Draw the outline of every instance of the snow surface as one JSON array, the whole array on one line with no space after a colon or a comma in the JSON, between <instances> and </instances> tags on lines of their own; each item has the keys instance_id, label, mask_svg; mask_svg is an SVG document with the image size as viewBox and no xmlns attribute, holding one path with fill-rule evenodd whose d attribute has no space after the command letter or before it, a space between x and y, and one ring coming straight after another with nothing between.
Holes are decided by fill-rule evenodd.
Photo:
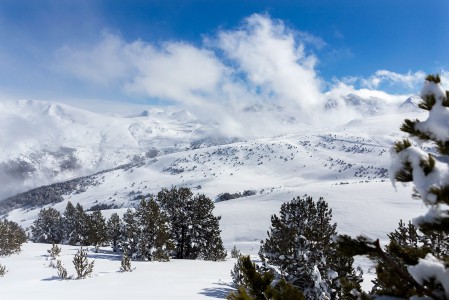
<instances>
[{"instance_id":1,"label":"snow surface","mask_svg":"<svg viewBox=\"0 0 449 300\"><path fill-rule=\"evenodd\" d=\"M7 266L8 272L4 277L0 277L0 297L5 300L56 299L74 300L80 299L203 299L224 298L233 289L226 284L231 282L230 272L236 260L232 259L222 262L213 262L186 260L173 260L169 262L131 262L134 272L119 272L121 257L105 249L100 250L99 253L88 252L88 261L95 260L93 277L80 280L73 279L67 280L61 280L57 275L57 270L49 266L50 262L47 251L52 245L25 243L21 253L1 259L1 264ZM59 259L63 262L70 276L76 274L71 260L80 247L66 246L61 246L62 251Z\"/></svg>"},{"instance_id":2,"label":"snow surface","mask_svg":"<svg viewBox=\"0 0 449 300\"><path fill-rule=\"evenodd\" d=\"M48 267L49 261L46 251L51 245L26 243L21 253L0 259L0 264L5 265L9 271L0 281L0 293L3 299L13 300L26 299L121 299L125 298L138 299L209 299L224 298L232 290L230 273L235 262L234 258L221 262L213 262L182 260L173 260L167 263L151 262L132 262L132 266L137 269L131 273L118 273L121 258L111 253L109 248L104 248L97 254L89 251L89 260L95 259L94 276L83 280L74 280L62 281L56 278L56 269ZM323 183L310 184L290 191L274 192L269 194L237 199L216 203L215 214L223 216L220 222L224 244L229 253L235 244L242 253L251 254L256 260L261 238L265 239L270 223L270 215L278 212L281 204L306 190L313 197L324 196L333 210L333 220L337 222L339 232L353 235L363 234L373 238L380 238L386 243L386 234L395 229L400 218L407 220L422 212L422 207L419 202L411 201L409 196L411 192L410 188L405 188L396 193L389 182L380 182L352 185L330 185ZM364 289L369 290L371 286L370 280L374 279L375 275L372 262L365 258L357 258L355 263L364 269ZM79 246L62 246L61 258L71 276L75 273L71 261ZM12 214L10 219L16 219L25 216ZM103 211L106 216L112 212Z\"/></svg>"}]
</instances>

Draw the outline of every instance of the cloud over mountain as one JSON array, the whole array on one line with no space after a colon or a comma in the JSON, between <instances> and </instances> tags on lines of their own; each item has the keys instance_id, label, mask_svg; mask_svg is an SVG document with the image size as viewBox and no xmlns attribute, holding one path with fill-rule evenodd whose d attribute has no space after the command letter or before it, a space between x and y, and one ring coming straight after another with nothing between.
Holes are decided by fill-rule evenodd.
<instances>
[{"instance_id":1,"label":"cloud over mountain","mask_svg":"<svg viewBox=\"0 0 449 300\"><path fill-rule=\"evenodd\" d=\"M244 19L240 26L231 30L220 30L215 36L205 37L200 45L196 45L180 41L169 41L159 44L138 40L129 43L116 35L105 32L98 44L85 48L62 47L57 53L55 67L61 72L95 84L114 88L118 86L121 92L146 99L155 99L187 108L201 119L215 125L220 134L228 136L260 136L261 132L271 135L315 125L321 122L321 115L325 113L328 124L342 124L353 118L356 113L347 111L347 107L339 104L338 108L346 111L325 111L325 106L329 99L328 95L341 89L342 85L336 84L324 92L325 84L316 70L318 59L310 48L324 46L325 42L309 34L293 30L285 25L281 20L273 19L266 15L255 14ZM403 79L400 74L384 72L377 73L370 79L372 88L379 81L386 80L399 81ZM350 85L346 85L346 90L354 88Z\"/></svg>"}]
</instances>

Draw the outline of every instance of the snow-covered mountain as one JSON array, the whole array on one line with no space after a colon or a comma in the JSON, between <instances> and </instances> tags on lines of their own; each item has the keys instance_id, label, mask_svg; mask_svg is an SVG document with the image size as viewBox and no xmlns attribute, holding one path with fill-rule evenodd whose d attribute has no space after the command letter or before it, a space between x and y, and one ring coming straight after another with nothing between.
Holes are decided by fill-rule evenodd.
<instances>
[{"instance_id":1,"label":"snow-covered mountain","mask_svg":"<svg viewBox=\"0 0 449 300\"><path fill-rule=\"evenodd\" d=\"M124 116L113 116L99 114L58 103L42 101L23 101L0 102L0 150L0 180L2 184L0 191L0 199L40 186L91 174L125 164L136 162L159 155L215 145L227 144L239 140L232 137L223 137L216 128L221 125L205 123L189 111L167 107L161 108L152 108L136 114ZM390 102L378 97L350 94L343 97L347 109L355 110L362 116L370 116L390 112ZM415 98L410 98L400 105L401 111L413 111L416 104ZM330 99L326 106L328 110L339 109L338 102ZM247 113L260 114L260 109L248 109ZM297 120L287 120L287 125L292 122L292 127ZM261 132L260 137L268 137ZM264 120L262 114L259 119Z\"/></svg>"},{"instance_id":2,"label":"snow-covered mountain","mask_svg":"<svg viewBox=\"0 0 449 300\"><path fill-rule=\"evenodd\" d=\"M10 219L19 221L25 226L30 225L43 205L51 205L62 211L68 201L81 203L87 210L98 203L107 208L122 210L137 204L139 199L145 195L158 192L161 188L175 186L189 187L214 199L218 199L220 194L227 193L233 194L251 191L246 198L232 200L232 213L223 213L224 217L234 218L236 214L235 207L244 206L243 211L254 211L267 216L256 220L264 220L265 226L253 226L243 222L239 230L233 229L227 243L235 243L235 238L255 247L251 240L255 236L263 235L268 225L269 215L276 212L281 203L290 200L295 196L307 194L326 197L337 213L339 222L347 233L371 233L378 237L394 228L399 217L406 218L414 209L403 215L403 205L411 205L407 201L382 213L396 215L387 222L378 222L376 218L361 221L356 217L346 218L348 207L369 207L368 214L373 214L379 201L387 203L396 197L388 177L389 150L394 141L401 137L398 128L404 117L416 117L416 113L376 116L352 121L344 126L302 132L270 138L255 139L220 145L204 145L175 152L160 153L157 157L146 157L128 164L90 176L35 189L0 202L0 213L7 214ZM219 213L227 209L227 203L216 203ZM409 191L398 197L407 198L411 195Z\"/></svg>"},{"instance_id":3,"label":"snow-covered mountain","mask_svg":"<svg viewBox=\"0 0 449 300\"><path fill-rule=\"evenodd\" d=\"M421 102L421 98L417 96L410 96L412 97L408 97L399 107L399 111L404 112L418 112L422 109L419 108L419 103Z\"/></svg>"},{"instance_id":4,"label":"snow-covered mountain","mask_svg":"<svg viewBox=\"0 0 449 300\"><path fill-rule=\"evenodd\" d=\"M352 110L358 113L362 116L366 117L383 114L390 114L396 112L419 112L418 104L420 101L419 95L414 95L406 97L388 95L386 98L385 95L371 92L366 93L361 93L357 94L353 93L338 96L328 95L328 100L324 107L328 110L332 110L337 109L343 106L348 110Z\"/></svg>"},{"instance_id":5,"label":"snow-covered mountain","mask_svg":"<svg viewBox=\"0 0 449 300\"><path fill-rule=\"evenodd\" d=\"M188 111L169 109L152 109L133 116L121 117L103 115L62 104L42 101L0 102L0 150L0 180L2 184L0 191L0 198L38 186L90 174L124 164L165 153L180 151L202 142L209 136L208 129L199 123Z\"/></svg>"}]
</instances>

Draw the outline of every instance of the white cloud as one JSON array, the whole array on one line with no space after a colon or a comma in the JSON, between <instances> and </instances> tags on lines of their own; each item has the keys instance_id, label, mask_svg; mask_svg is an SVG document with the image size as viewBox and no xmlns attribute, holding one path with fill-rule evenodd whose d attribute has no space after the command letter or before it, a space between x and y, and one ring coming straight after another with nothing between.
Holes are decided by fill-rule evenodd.
<instances>
[{"instance_id":1,"label":"white cloud","mask_svg":"<svg viewBox=\"0 0 449 300\"><path fill-rule=\"evenodd\" d=\"M237 29L219 31L216 36L207 38L200 46L178 41L171 41L158 45L142 41L127 42L115 35L105 33L97 44L87 48L62 47L56 54L55 68L62 72L94 84L115 88L125 95L173 102L188 109L200 118L215 126L221 134L233 136L253 136L270 135L291 131L321 122L325 113L326 125L340 124L360 115L356 111L348 112L341 97L351 93L372 99L379 97L390 103L401 101L402 96L390 98L388 94L371 91L385 84L409 87L421 86L424 76L423 72L400 74L384 70L378 71L368 78L348 77L338 81L326 94L322 88L324 84L316 72L317 58L307 46L312 45L317 48L324 46L326 42L307 33L291 30L282 21L273 19L265 15L255 14L247 18ZM325 111L324 107L329 98L339 99L339 110ZM356 84L366 89L355 89Z\"/></svg>"},{"instance_id":2,"label":"white cloud","mask_svg":"<svg viewBox=\"0 0 449 300\"><path fill-rule=\"evenodd\" d=\"M94 83L103 85L114 84L119 80L125 78L132 70L130 63L131 58L140 54L135 51L141 47L139 47L140 42L135 42L128 45L118 37L108 33L104 33L100 42L89 49L76 49L66 46L59 49L56 53L55 63L53 64L52 68L68 73L77 77Z\"/></svg>"},{"instance_id":3,"label":"white cloud","mask_svg":"<svg viewBox=\"0 0 449 300\"><path fill-rule=\"evenodd\" d=\"M177 102L198 105L204 104L205 96L212 95L225 75L226 71L226 67L215 57L213 53L207 50L197 48L187 44L177 43L168 43L161 49L157 50L150 46L147 46L147 54L136 60L135 68L137 72L124 86L126 91L141 93L151 97L173 100Z\"/></svg>"},{"instance_id":4,"label":"white cloud","mask_svg":"<svg viewBox=\"0 0 449 300\"><path fill-rule=\"evenodd\" d=\"M316 57L311 55L305 55L304 44L295 40L293 33L286 29L283 23L279 21L274 21L264 16L254 15L247 19L245 25L237 31L223 32L219 34L219 46L226 54L230 58L238 63L239 70L247 76L249 83L260 89L264 95L273 95L284 106L291 106L296 105L304 112L308 112L322 102L318 78L315 71Z\"/></svg>"},{"instance_id":5,"label":"white cloud","mask_svg":"<svg viewBox=\"0 0 449 300\"><path fill-rule=\"evenodd\" d=\"M381 84L385 84L391 86L396 86L403 87L407 88L411 90L416 89L421 86L426 74L421 71L414 72L416 73L409 72L405 74L401 74L394 72L386 70L377 70L373 75L366 79L362 79L362 85L366 87L371 89L375 89L380 88Z\"/></svg>"},{"instance_id":6,"label":"white cloud","mask_svg":"<svg viewBox=\"0 0 449 300\"><path fill-rule=\"evenodd\" d=\"M214 122L222 133L236 135L258 134L266 130L267 134L294 126L294 119L312 123L313 110L321 109L324 99L320 89L320 81L315 70L317 59L314 55L306 54L304 45L312 43L317 47L325 44L322 40L306 33L295 32L287 28L281 21L273 20L267 16L255 14L245 19L241 27L233 30L219 32L215 38L205 41L200 48L183 42L168 42L159 46L141 41L128 43L117 36L105 32L97 44L87 49L63 47L57 53L55 66L58 70L94 84L104 85L112 87L119 86L122 92L154 99L173 101ZM260 123L262 114L267 122Z\"/></svg>"},{"instance_id":7,"label":"white cloud","mask_svg":"<svg viewBox=\"0 0 449 300\"><path fill-rule=\"evenodd\" d=\"M179 102L188 102L192 104L202 104L199 95L210 94L216 89L217 85L224 75L226 69L219 60L214 57L214 53L205 49L200 49L186 43L168 42L159 47L139 40L131 43L127 43L117 36L108 33L104 33L101 40L91 48L85 49L74 49L66 46L58 50L54 67L82 79L98 84L112 86L118 84L125 93L133 93L144 96Z\"/></svg>"}]
</instances>

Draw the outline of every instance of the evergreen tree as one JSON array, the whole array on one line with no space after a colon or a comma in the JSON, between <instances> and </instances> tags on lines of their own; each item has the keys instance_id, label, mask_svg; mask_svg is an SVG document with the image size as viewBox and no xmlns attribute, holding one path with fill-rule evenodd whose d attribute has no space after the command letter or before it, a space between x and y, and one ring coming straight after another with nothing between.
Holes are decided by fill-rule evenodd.
<instances>
[{"instance_id":1,"label":"evergreen tree","mask_svg":"<svg viewBox=\"0 0 449 300\"><path fill-rule=\"evenodd\" d=\"M25 232L17 223L5 219L0 221L0 256L5 256L20 252L21 246L27 239Z\"/></svg>"},{"instance_id":2,"label":"evergreen tree","mask_svg":"<svg viewBox=\"0 0 449 300\"><path fill-rule=\"evenodd\" d=\"M260 299L262 300L267 299L266 295L275 277L273 273L269 271L262 271L257 268L256 264L252 262L249 256L240 256L234 269L234 273L232 275L235 281L236 286L239 288L237 292L231 293L228 297L228 299L236 300L239 299Z\"/></svg>"},{"instance_id":3,"label":"evergreen tree","mask_svg":"<svg viewBox=\"0 0 449 300\"><path fill-rule=\"evenodd\" d=\"M122 230L123 224L119 217L117 213L113 213L107 222L106 229L106 233L108 241L111 243L112 248L113 252L117 252L119 249L120 241L122 238Z\"/></svg>"},{"instance_id":4,"label":"evergreen tree","mask_svg":"<svg viewBox=\"0 0 449 300\"><path fill-rule=\"evenodd\" d=\"M63 238L63 222L61 214L55 209L51 207L47 209L43 209L39 212L38 217L33 223L31 227L32 238L30 239L34 242L39 243L60 243Z\"/></svg>"},{"instance_id":5,"label":"evergreen tree","mask_svg":"<svg viewBox=\"0 0 449 300\"><path fill-rule=\"evenodd\" d=\"M64 236L63 243L66 244L71 244L71 242L75 239L73 238L72 237L72 232L75 232L77 226L76 223L76 210L72 203L69 200L63 214L63 226Z\"/></svg>"},{"instance_id":6,"label":"evergreen tree","mask_svg":"<svg viewBox=\"0 0 449 300\"><path fill-rule=\"evenodd\" d=\"M190 189L186 188L175 188L161 190L157 196L157 201L163 210L167 213L171 229L171 236L175 243L175 257L181 259L192 259L221 260L226 257L226 253L224 249L220 235L219 224L220 218L214 216L212 212L214 207L213 201L203 195L198 195L194 197Z\"/></svg>"},{"instance_id":7,"label":"evergreen tree","mask_svg":"<svg viewBox=\"0 0 449 300\"><path fill-rule=\"evenodd\" d=\"M194 246L194 252L198 253L197 257L201 259L214 261L225 260L227 253L224 248L220 234L222 232L219 228L219 221L222 217L217 217L213 215L214 203L204 195L200 193L200 195L195 196L192 202L192 218L191 216L192 223L191 227L192 231L192 239Z\"/></svg>"},{"instance_id":8,"label":"evergreen tree","mask_svg":"<svg viewBox=\"0 0 449 300\"><path fill-rule=\"evenodd\" d=\"M390 242L385 248L385 254L395 262L396 268L389 264L387 260L381 257L378 259L378 263L376 267L376 271L377 277L374 281L374 285L372 293L378 295L386 295L405 298L408 298L416 294L416 288L409 282L400 276L397 276L398 273L396 267L400 269L402 273L407 273L406 263L417 262L421 257L425 257L426 254L430 252L428 248L422 244L421 240L422 238L413 224L410 221L407 226L401 220L398 229L388 235Z\"/></svg>"},{"instance_id":9,"label":"evergreen tree","mask_svg":"<svg viewBox=\"0 0 449 300\"><path fill-rule=\"evenodd\" d=\"M79 203L77 203L75 207L76 211L76 217L77 223L76 221L77 229L76 227L77 232L76 234L79 241L77 245L86 246L90 245L89 236L89 230L90 220L89 216L84 210L83 206Z\"/></svg>"},{"instance_id":10,"label":"evergreen tree","mask_svg":"<svg viewBox=\"0 0 449 300\"><path fill-rule=\"evenodd\" d=\"M153 198L151 198L147 201L143 199L142 200L139 207L136 211L136 215L139 226L139 236L137 248L138 248L138 258L150 260L165 261L169 260L170 254L174 247L171 239L169 230L168 219L164 212L160 210L160 208Z\"/></svg>"},{"instance_id":11,"label":"evergreen tree","mask_svg":"<svg viewBox=\"0 0 449 300\"><path fill-rule=\"evenodd\" d=\"M249 256L239 256L237 263L232 274L233 278L238 290L229 294L227 299L232 300L265 300L269 299L274 300L300 300L305 299L303 293L298 288L287 282L283 279L277 280L273 271L265 268L261 268L251 261Z\"/></svg>"},{"instance_id":12,"label":"evergreen tree","mask_svg":"<svg viewBox=\"0 0 449 300\"><path fill-rule=\"evenodd\" d=\"M68 274L66 268L65 268L60 260L57 260L56 265L57 272L58 276L62 279L66 279L68 278Z\"/></svg>"},{"instance_id":13,"label":"evergreen tree","mask_svg":"<svg viewBox=\"0 0 449 300\"><path fill-rule=\"evenodd\" d=\"M123 217L123 224L124 222L122 239L120 243L122 248L125 253L126 250L128 254L131 258L135 258L138 250L138 240L140 235L139 226L134 212L129 208L125 213Z\"/></svg>"},{"instance_id":14,"label":"evergreen tree","mask_svg":"<svg viewBox=\"0 0 449 300\"><path fill-rule=\"evenodd\" d=\"M88 215L87 214L86 235L85 240L87 245L91 245L95 246L95 251L97 252L100 246L101 246L107 242L107 234L106 221L100 211L95 211Z\"/></svg>"},{"instance_id":15,"label":"evergreen tree","mask_svg":"<svg viewBox=\"0 0 449 300\"><path fill-rule=\"evenodd\" d=\"M449 255L448 248L449 220L449 175L447 171L449 167L449 137L448 133L449 115L449 91L444 91L440 85L440 77L429 75L426 79L421 94L422 101L418 106L423 109L429 111L428 119L424 121L406 119L401 127L402 131L409 133L412 139L422 142L431 142L435 144L438 153L428 153L407 139L397 142L391 152L392 160L390 171L392 182L413 182L415 187L415 197L419 198L430 208L426 215L413 219L413 225L406 226L401 222L397 230L389 235L390 241L389 245L384 250L380 245L379 241L374 241L361 237L354 239L347 236L340 237L341 250L350 255L356 255L367 254L378 259L377 273L378 277L375 284L374 292L379 294L424 299L434 299L445 300L449 299Z\"/></svg>"},{"instance_id":16,"label":"evergreen tree","mask_svg":"<svg viewBox=\"0 0 449 300\"><path fill-rule=\"evenodd\" d=\"M239 258L239 257L241 254L239 250L237 248L235 244L233 248L231 251L231 258Z\"/></svg>"},{"instance_id":17,"label":"evergreen tree","mask_svg":"<svg viewBox=\"0 0 449 300\"><path fill-rule=\"evenodd\" d=\"M6 266L0 264L0 277L3 277L7 272Z\"/></svg>"},{"instance_id":18,"label":"evergreen tree","mask_svg":"<svg viewBox=\"0 0 449 300\"><path fill-rule=\"evenodd\" d=\"M186 188L179 188L173 187L171 190L167 189L162 189L157 196L157 200L163 210L167 213L171 227L171 235L175 243L175 257L179 259L197 259L196 253L192 253L192 235L191 228L189 228L191 216L190 209L192 202L192 197L193 195L190 189Z\"/></svg>"},{"instance_id":19,"label":"evergreen tree","mask_svg":"<svg viewBox=\"0 0 449 300\"><path fill-rule=\"evenodd\" d=\"M82 206L78 202L76 207L69 201L63 214L63 226L65 235L64 238L64 244L75 245L87 245L86 230L87 216Z\"/></svg>"},{"instance_id":20,"label":"evergreen tree","mask_svg":"<svg viewBox=\"0 0 449 300\"><path fill-rule=\"evenodd\" d=\"M59 247L54 243L53 243L51 248L48 250L47 251L47 252L50 256L52 259L56 259L59 256L61 252L61 248Z\"/></svg>"},{"instance_id":21,"label":"evergreen tree","mask_svg":"<svg viewBox=\"0 0 449 300\"><path fill-rule=\"evenodd\" d=\"M311 197L303 198L298 197L289 202L285 203L281 206L280 215L273 215L271 219L272 224L266 240L261 244L260 255L262 260L269 266L274 266L278 268L281 276L304 292L306 299L332 299L346 297L351 300L352 295L345 295L342 290L342 279L347 280L351 278L356 289L360 290L359 279L352 268L353 258L341 259L336 250L337 246L333 239L336 234L336 224L331 224L332 210L328 208L328 204L321 198L315 203Z\"/></svg>"},{"instance_id":22,"label":"evergreen tree","mask_svg":"<svg viewBox=\"0 0 449 300\"><path fill-rule=\"evenodd\" d=\"M89 276L90 276L93 271L94 263L94 261L90 262L88 261L87 257L87 253L82 247L75 256L74 255L73 262L77 275L77 279L83 279Z\"/></svg>"},{"instance_id":23,"label":"evergreen tree","mask_svg":"<svg viewBox=\"0 0 449 300\"><path fill-rule=\"evenodd\" d=\"M130 272L132 271L130 258L129 257L126 251L123 254L121 262L120 272Z\"/></svg>"}]
</instances>

